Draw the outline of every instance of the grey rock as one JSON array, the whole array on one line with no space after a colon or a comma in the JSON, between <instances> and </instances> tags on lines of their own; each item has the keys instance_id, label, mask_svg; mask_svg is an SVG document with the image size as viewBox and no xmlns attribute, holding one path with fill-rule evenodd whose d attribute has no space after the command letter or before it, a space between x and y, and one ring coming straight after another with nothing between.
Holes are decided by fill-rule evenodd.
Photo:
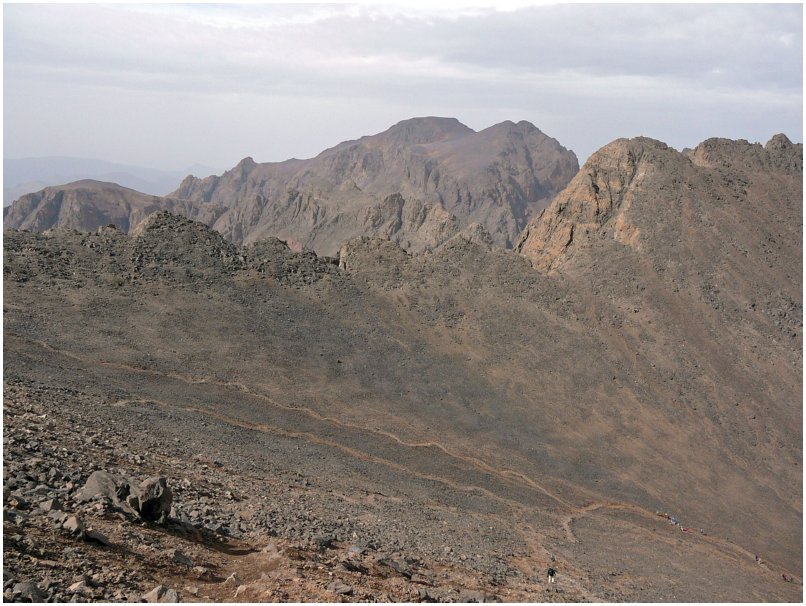
<instances>
[{"instance_id":1,"label":"grey rock","mask_svg":"<svg viewBox=\"0 0 806 606\"><path fill-rule=\"evenodd\" d=\"M3 566L3 575L4 589L15 581L16 579L14 575L10 570Z\"/></svg>"},{"instance_id":2,"label":"grey rock","mask_svg":"<svg viewBox=\"0 0 806 606\"><path fill-rule=\"evenodd\" d=\"M89 477L83 487L76 492L76 500L80 502L87 502L99 496L107 497L114 503L118 502L128 494L128 484L124 479L104 471L95 471Z\"/></svg>"},{"instance_id":3,"label":"grey rock","mask_svg":"<svg viewBox=\"0 0 806 606\"><path fill-rule=\"evenodd\" d=\"M85 532L85 540L95 542L106 546L110 546L111 544L108 538L102 533L98 531L94 530L89 530Z\"/></svg>"},{"instance_id":4,"label":"grey rock","mask_svg":"<svg viewBox=\"0 0 806 606\"><path fill-rule=\"evenodd\" d=\"M353 587L342 582L337 580L329 584L326 588L330 591L332 591L338 595L351 595L354 591Z\"/></svg>"},{"instance_id":5,"label":"grey rock","mask_svg":"<svg viewBox=\"0 0 806 606\"><path fill-rule=\"evenodd\" d=\"M318 547L322 549L326 549L331 547L334 541L333 537L329 535L317 535L314 540Z\"/></svg>"},{"instance_id":6,"label":"grey rock","mask_svg":"<svg viewBox=\"0 0 806 606\"><path fill-rule=\"evenodd\" d=\"M91 589L85 581L81 580L69 586L68 590L70 593L82 595L87 595L91 594Z\"/></svg>"},{"instance_id":7,"label":"grey rock","mask_svg":"<svg viewBox=\"0 0 806 606\"><path fill-rule=\"evenodd\" d=\"M18 583L12 588L12 596L18 601L23 601L35 603L44 602L47 596L45 594L35 583L26 581Z\"/></svg>"},{"instance_id":8,"label":"grey rock","mask_svg":"<svg viewBox=\"0 0 806 606\"><path fill-rule=\"evenodd\" d=\"M469 590L462 590L459 595L459 601L466 603L499 603L501 600L496 596L492 594L489 594L483 591Z\"/></svg>"},{"instance_id":9,"label":"grey rock","mask_svg":"<svg viewBox=\"0 0 806 606\"><path fill-rule=\"evenodd\" d=\"M23 510L28 509L29 505L26 499L24 499L21 495L15 494L10 497L9 501L10 505L16 509Z\"/></svg>"},{"instance_id":10,"label":"grey rock","mask_svg":"<svg viewBox=\"0 0 806 606\"><path fill-rule=\"evenodd\" d=\"M348 547L348 553L352 555L363 555L367 553L367 549L364 545L353 544Z\"/></svg>"},{"instance_id":11,"label":"grey rock","mask_svg":"<svg viewBox=\"0 0 806 606\"><path fill-rule=\"evenodd\" d=\"M194 565L193 560L188 556L177 549L169 549L168 554L172 561L178 564L192 568Z\"/></svg>"},{"instance_id":12,"label":"grey rock","mask_svg":"<svg viewBox=\"0 0 806 606\"><path fill-rule=\"evenodd\" d=\"M169 603L178 603L180 600L178 593L174 589L170 588L165 592L163 601Z\"/></svg>"},{"instance_id":13,"label":"grey rock","mask_svg":"<svg viewBox=\"0 0 806 606\"><path fill-rule=\"evenodd\" d=\"M418 588L418 596L421 602L438 602L440 599L433 594L426 588Z\"/></svg>"},{"instance_id":14,"label":"grey rock","mask_svg":"<svg viewBox=\"0 0 806 606\"><path fill-rule=\"evenodd\" d=\"M162 585L159 585L141 597L143 600L149 603L176 603L180 602L178 593L174 589L168 588Z\"/></svg>"},{"instance_id":15,"label":"grey rock","mask_svg":"<svg viewBox=\"0 0 806 606\"><path fill-rule=\"evenodd\" d=\"M138 488L137 496L138 498L138 510L141 517L145 520L161 523L166 520L171 510L171 504L173 495L167 484L166 478L162 477L152 477L142 482Z\"/></svg>"},{"instance_id":16,"label":"grey rock","mask_svg":"<svg viewBox=\"0 0 806 606\"><path fill-rule=\"evenodd\" d=\"M52 519L56 524L60 525L68 518L68 514L62 511L58 510L53 510L48 513L48 518Z\"/></svg>"},{"instance_id":17,"label":"grey rock","mask_svg":"<svg viewBox=\"0 0 806 606\"><path fill-rule=\"evenodd\" d=\"M46 512L57 511L62 510L62 505L60 501L56 499L51 498L43 501L39 503L39 508Z\"/></svg>"},{"instance_id":18,"label":"grey rock","mask_svg":"<svg viewBox=\"0 0 806 606\"><path fill-rule=\"evenodd\" d=\"M409 566L404 562L398 559L389 558L385 559L379 560L379 563L389 567L405 577L411 579L413 572L410 566Z\"/></svg>"},{"instance_id":19,"label":"grey rock","mask_svg":"<svg viewBox=\"0 0 806 606\"><path fill-rule=\"evenodd\" d=\"M131 494L126 497L124 502L131 510L137 512L138 504L138 496L135 494Z\"/></svg>"},{"instance_id":20,"label":"grey rock","mask_svg":"<svg viewBox=\"0 0 806 606\"><path fill-rule=\"evenodd\" d=\"M73 515L67 518L62 525L63 528L69 532L74 535L83 535L85 529L83 523L78 516Z\"/></svg>"}]
</instances>

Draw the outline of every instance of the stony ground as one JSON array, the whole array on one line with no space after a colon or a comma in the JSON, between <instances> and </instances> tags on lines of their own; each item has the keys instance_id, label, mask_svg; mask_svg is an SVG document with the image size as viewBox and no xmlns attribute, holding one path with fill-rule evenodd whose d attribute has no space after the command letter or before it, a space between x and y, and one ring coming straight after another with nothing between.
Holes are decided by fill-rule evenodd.
<instances>
[{"instance_id":1,"label":"stony ground","mask_svg":"<svg viewBox=\"0 0 806 606\"><path fill-rule=\"evenodd\" d=\"M156 601L153 590L162 587L166 597L186 601L555 601L583 601L591 596L560 574L559 582L549 587L540 568L525 571L503 552L476 554L471 565L467 556L444 544L430 557L417 550L404 549L393 531L382 537L367 531L359 515L351 521L348 515L357 508L337 506L347 498L320 499L303 474L260 479L260 483L205 455L183 459L179 442L151 445L152 433L110 413L95 396L70 390L19 383L7 385L4 394L4 598L9 601L41 601ZM82 503L80 491L94 471L136 479L166 476L173 495L170 517L162 524L142 520L116 505L113 497L101 495ZM65 527L76 517L85 530L83 537Z\"/></svg>"}]
</instances>

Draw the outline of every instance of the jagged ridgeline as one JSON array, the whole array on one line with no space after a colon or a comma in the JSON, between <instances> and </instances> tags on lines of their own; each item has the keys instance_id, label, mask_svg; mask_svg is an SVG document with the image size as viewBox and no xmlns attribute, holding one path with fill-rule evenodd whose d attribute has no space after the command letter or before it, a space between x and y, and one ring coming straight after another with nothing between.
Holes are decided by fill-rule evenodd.
<instances>
[{"instance_id":1,"label":"jagged ridgeline","mask_svg":"<svg viewBox=\"0 0 806 606\"><path fill-rule=\"evenodd\" d=\"M274 237L239 244L203 223L160 210L126 233L106 226L88 233L61 227L40 233L6 230L4 241L4 377L13 411L54 423L50 431L78 449L64 475L79 487L102 460L109 471L139 480L163 473L171 486L219 481L216 490L237 492L237 505L176 490L174 523L209 524L207 506L259 554L267 538L316 555L304 576L333 573L319 590L338 580L359 598L459 599L469 578L482 596L525 601L544 595L546 567L556 568L563 598L584 601L798 601L803 585L785 580L802 569L802 146L778 135L765 145L711 138L685 154L650 139L617 140L596 152L544 210L536 210L511 250L504 250L485 221L470 222L427 252L366 234L344 241L327 256L298 252ZM97 450L73 429L87 426L149 452L142 469L129 462L127 449ZM10 459L21 467L29 457L59 467L22 429L28 418L17 417ZM67 509L80 507L65 487L31 487L20 470L12 478L21 499L60 498ZM91 518L112 543L140 549L118 522ZM219 555L221 590L230 599L237 589L221 584L246 561ZM32 513L24 532L54 532L43 515ZM196 453L225 467L186 471ZM183 588L184 579L152 576L143 593L158 583ZM275 580L255 574L243 583L261 592ZM199 542L192 545L194 562L214 558ZM98 550L109 566L126 565L112 550ZM207 190L211 198L197 207L221 205L212 179ZM243 182L259 183L255 168L244 171ZM30 562L14 542L14 562Z\"/></svg>"},{"instance_id":2,"label":"jagged ridgeline","mask_svg":"<svg viewBox=\"0 0 806 606\"><path fill-rule=\"evenodd\" d=\"M334 255L345 241L361 235L389 238L412 252L436 247L475 222L483 226L497 245L510 248L529 218L566 185L578 170L577 156L527 122L505 122L476 133L453 118L428 118L404 120L383 133L340 144L307 161L294 159L278 163L256 163L248 157L223 175L203 178L187 177L176 191L162 199L110 184L84 181L23 196L3 214L5 227L42 231L59 225L89 231L112 222L128 232L148 214L162 208L206 223L235 244L251 243L272 236L325 255Z\"/></svg>"}]
</instances>

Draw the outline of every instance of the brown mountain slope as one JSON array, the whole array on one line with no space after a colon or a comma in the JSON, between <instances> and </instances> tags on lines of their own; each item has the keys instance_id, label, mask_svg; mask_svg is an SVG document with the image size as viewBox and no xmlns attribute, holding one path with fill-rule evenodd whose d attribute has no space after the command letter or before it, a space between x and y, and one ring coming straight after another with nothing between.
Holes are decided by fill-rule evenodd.
<instances>
[{"instance_id":1,"label":"brown mountain slope","mask_svg":"<svg viewBox=\"0 0 806 606\"><path fill-rule=\"evenodd\" d=\"M25 196L4 213L4 227L42 231L59 225L88 230L113 222L128 231L149 212L166 209L206 223L235 243L250 243L268 237L279 237L323 254L333 254L349 239L360 236L377 236L394 240L412 252L436 247L474 223L484 227L498 246L509 247L532 214L543 206L577 174L577 157L527 122L505 122L477 132L449 118L416 118L399 123L383 133L339 144L311 159L259 164L248 157L222 176L187 177L178 190L166 198L142 195L129 189L85 181Z\"/></svg>"},{"instance_id":2,"label":"brown mountain slope","mask_svg":"<svg viewBox=\"0 0 806 606\"><path fill-rule=\"evenodd\" d=\"M642 486L655 485L704 517L721 517L724 533L799 564L802 557L801 517L802 513L802 145L793 145L781 134L764 146L718 139L707 140L686 156L650 139L618 140L596 152L551 206L529 224L516 247L539 270L567 281L586 317L602 326L602 343L624 359L613 369L613 383L620 383L623 371L630 376L620 413L633 420L653 411L660 415L638 442L653 449L638 472ZM615 440L629 444L630 430ZM711 496L693 500L693 493Z\"/></svg>"}]
</instances>

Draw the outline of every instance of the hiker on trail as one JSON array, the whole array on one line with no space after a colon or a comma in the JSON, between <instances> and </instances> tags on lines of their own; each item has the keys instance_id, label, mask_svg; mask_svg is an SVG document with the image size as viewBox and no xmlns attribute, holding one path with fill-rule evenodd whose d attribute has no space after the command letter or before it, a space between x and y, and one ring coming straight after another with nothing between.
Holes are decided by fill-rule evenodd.
<instances>
[{"instance_id":1,"label":"hiker on trail","mask_svg":"<svg viewBox=\"0 0 806 606\"><path fill-rule=\"evenodd\" d=\"M550 567L549 567L547 572L548 580L549 578L549 583L553 583L555 582L555 578L556 572L554 568Z\"/></svg>"}]
</instances>

